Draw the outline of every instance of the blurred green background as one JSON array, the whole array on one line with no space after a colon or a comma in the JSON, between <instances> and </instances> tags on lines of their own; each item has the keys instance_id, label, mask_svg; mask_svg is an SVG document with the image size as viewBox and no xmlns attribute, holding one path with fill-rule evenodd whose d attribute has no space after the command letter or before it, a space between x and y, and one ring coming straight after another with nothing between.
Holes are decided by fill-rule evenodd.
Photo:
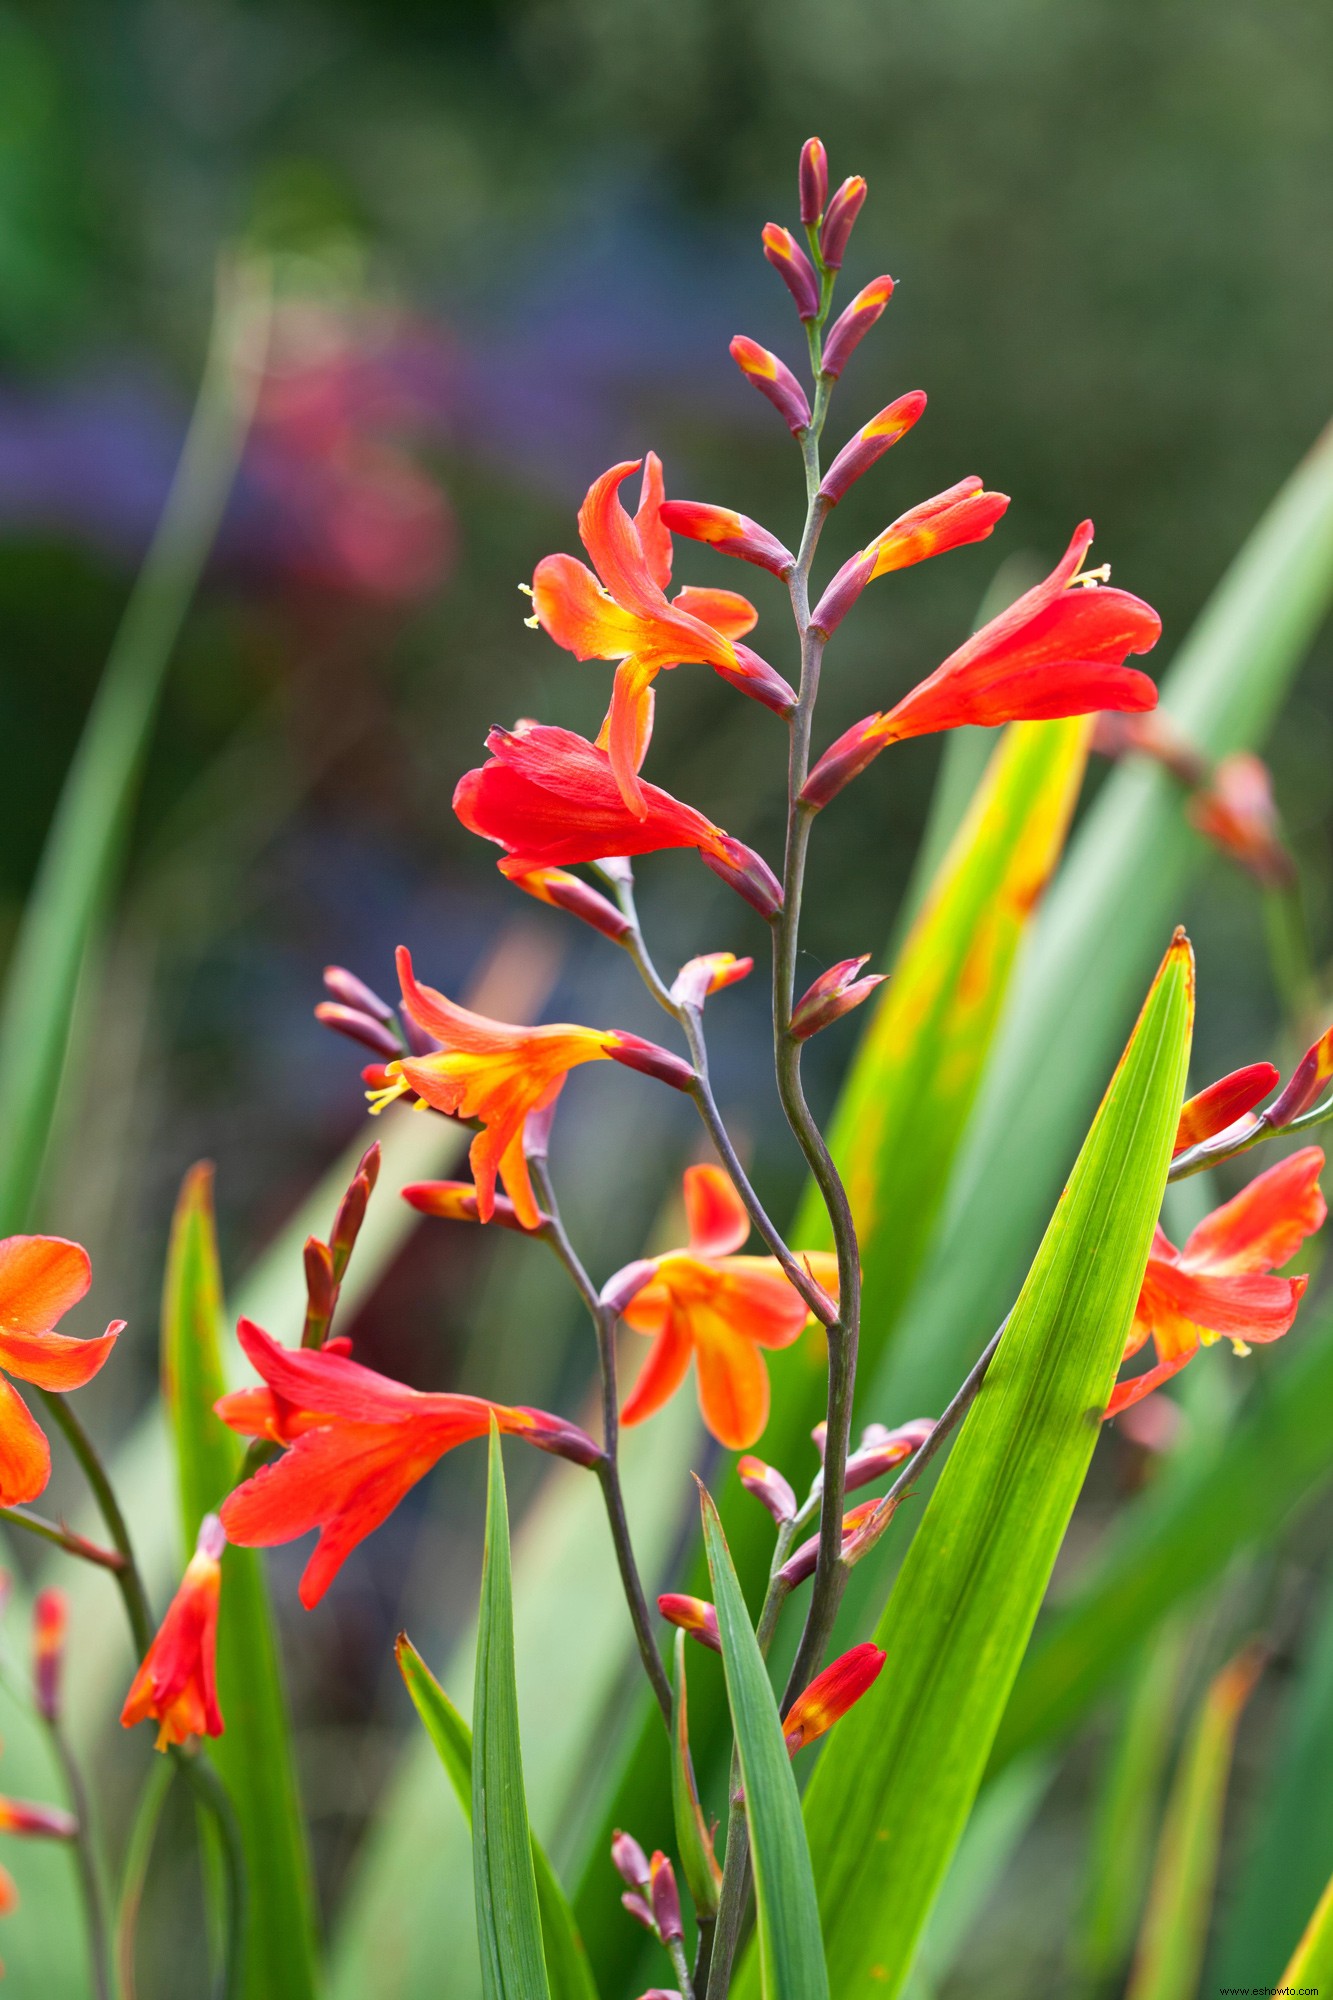
<instances>
[{"instance_id":1,"label":"blurred green background","mask_svg":"<svg viewBox=\"0 0 1333 2000\"><path fill-rule=\"evenodd\" d=\"M796 363L803 344L786 294L758 251L764 221L794 222L794 158L809 131L872 186L847 265L852 287L888 270L900 287L834 400L834 442L904 389L929 391L927 418L836 513L825 544L838 561L906 506L973 471L1014 498L992 542L876 587L837 636L820 735L894 699L962 639L1001 562L1047 567L1088 513L1117 580L1161 609L1164 660L1262 507L1329 416L1332 13L1312 0L935 0L557 0L66 3L0 7L0 732L4 753L0 951L14 930L65 768L169 481L202 359L218 252L239 244L273 254L283 302L270 384L206 582L176 654L136 822L127 884L90 996L40 1223L88 1242L98 1271L91 1310L128 1316L127 1357L88 1398L104 1431L123 1429L152 1393L161 1259L174 1189L193 1159L214 1158L228 1272L237 1277L362 1119L357 1055L310 1020L330 959L388 987L394 944L411 943L421 975L457 994L511 924L552 962L548 1015L656 1031L646 1002L609 946L509 892L449 808L488 724L530 714L592 730L610 680L524 628L516 586L546 551L574 547L577 501L607 463L659 449L671 494L734 504L790 539L801 515L799 466L786 431L728 361L727 338L744 330ZM404 1717L384 1645L406 1599L423 1637L457 1628L473 1604L479 1464L447 1465L312 1618L285 1610L323 1891L335 1896ZM356 1323L359 1354L412 1381L537 1402L576 1398L589 1369L578 1319L524 1245L424 1228ZM570 1088L556 1155L572 1223L599 1274L640 1251L695 1131L650 1085L590 1075ZM808 971L884 943L910 867L939 753L931 739L884 759L820 826L804 938ZM649 774L776 858L782 729L701 667L663 683ZM1185 912L1201 956L1200 1079L1272 1046L1278 1017L1251 885L1215 860ZM1333 664L1327 640L1313 653L1269 750L1285 825L1300 860L1316 957L1329 956ZM800 1176L771 1102L758 981L714 1004L717 1079L768 1199L789 1210ZM757 949L762 928L687 856L646 864L642 906L664 962L705 948ZM757 649L792 674L780 585L688 548L678 578L745 588L762 609ZM853 1037L843 1029L812 1051L817 1096L828 1103Z\"/></svg>"}]
</instances>

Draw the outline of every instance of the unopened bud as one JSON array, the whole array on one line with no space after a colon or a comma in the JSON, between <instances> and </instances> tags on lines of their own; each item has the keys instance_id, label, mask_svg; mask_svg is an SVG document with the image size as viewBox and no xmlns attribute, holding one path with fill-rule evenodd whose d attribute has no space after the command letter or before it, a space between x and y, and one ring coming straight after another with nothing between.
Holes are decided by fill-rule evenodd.
<instances>
[{"instance_id":1,"label":"unopened bud","mask_svg":"<svg viewBox=\"0 0 1333 2000\"><path fill-rule=\"evenodd\" d=\"M48 1722L56 1722L60 1711L60 1684L69 1612L69 1600L62 1590L52 1587L41 1590L35 1601L33 1615L33 1669L35 1700L39 1711Z\"/></svg>"},{"instance_id":2,"label":"unopened bud","mask_svg":"<svg viewBox=\"0 0 1333 2000\"><path fill-rule=\"evenodd\" d=\"M673 1868L669 1858L659 1850L654 1852L650 1864L650 1879L652 1907L658 1933L664 1944L679 1941L684 1934L680 1900Z\"/></svg>"},{"instance_id":3,"label":"unopened bud","mask_svg":"<svg viewBox=\"0 0 1333 2000\"><path fill-rule=\"evenodd\" d=\"M394 1017L394 1009L367 985L347 969L336 965L324 967L323 984L334 1000L350 1008L360 1011L385 1024L391 1023Z\"/></svg>"},{"instance_id":4,"label":"unopened bud","mask_svg":"<svg viewBox=\"0 0 1333 2000\"><path fill-rule=\"evenodd\" d=\"M587 1468L601 1465L605 1454L591 1437L574 1424L548 1412L526 1406L516 1406L516 1413L525 1420L521 1434L527 1442L542 1450Z\"/></svg>"},{"instance_id":5,"label":"unopened bud","mask_svg":"<svg viewBox=\"0 0 1333 2000\"><path fill-rule=\"evenodd\" d=\"M680 1005L696 1009L712 994L745 978L753 970L753 957L738 957L730 952L717 952L690 959L680 970L670 988L671 997Z\"/></svg>"},{"instance_id":6,"label":"unopened bud","mask_svg":"<svg viewBox=\"0 0 1333 2000\"><path fill-rule=\"evenodd\" d=\"M475 1186L469 1182L440 1180L407 1184L401 1191L401 1197L420 1213L441 1219L475 1223L480 1222ZM530 1234L519 1218L511 1200L496 1193L491 1221L521 1234ZM536 1227L541 1228L550 1221L543 1213Z\"/></svg>"},{"instance_id":7,"label":"unopened bud","mask_svg":"<svg viewBox=\"0 0 1333 2000\"><path fill-rule=\"evenodd\" d=\"M1295 861L1282 840L1269 772L1260 758L1242 751L1221 759L1209 782L1189 802L1186 815L1196 830L1269 889L1288 887L1296 880Z\"/></svg>"},{"instance_id":8,"label":"unopened bud","mask_svg":"<svg viewBox=\"0 0 1333 2000\"><path fill-rule=\"evenodd\" d=\"M629 920L612 902L572 873L556 867L544 867L518 872L505 869L501 869L515 885L536 899L573 915L612 940L620 940L631 927Z\"/></svg>"},{"instance_id":9,"label":"unopened bud","mask_svg":"<svg viewBox=\"0 0 1333 2000\"><path fill-rule=\"evenodd\" d=\"M791 1032L797 1040L808 1039L860 1005L884 979L884 975L856 976L869 959L868 954L839 962L815 980L795 1006L791 1020Z\"/></svg>"},{"instance_id":10,"label":"unopened bud","mask_svg":"<svg viewBox=\"0 0 1333 2000\"><path fill-rule=\"evenodd\" d=\"M668 1622L687 1633L703 1645L718 1653L722 1652L716 1609L711 1603L693 1596L677 1593L662 1593L657 1600L659 1612Z\"/></svg>"},{"instance_id":11,"label":"unopened bud","mask_svg":"<svg viewBox=\"0 0 1333 2000\"><path fill-rule=\"evenodd\" d=\"M660 520L671 532L715 547L721 552L750 562L780 577L786 577L795 565L796 557L775 536L748 517L733 510L705 503L667 501L659 508Z\"/></svg>"},{"instance_id":12,"label":"unopened bud","mask_svg":"<svg viewBox=\"0 0 1333 2000\"><path fill-rule=\"evenodd\" d=\"M714 671L742 693L784 717L790 714L797 702L797 696L786 680L749 648L737 642L732 645L737 660L735 666L715 665Z\"/></svg>"},{"instance_id":13,"label":"unopened bud","mask_svg":"<svg viewBox=\"0 0 1333 2000\"><path fill-rule=\"evenodd\" d=\"M78 1822L72 1814L61 1808L0 1797L0 1832L12 1833L22 1837L73 1840L79 1832Z\"/></svg>"},{"instance_id":14,"label":"unopened bud","mask_svg":"<svg viewBox=\"0 0 1333 2000\"><path fill-rule=\"evenodd\" d=\"M780 914L783 906L782 886L765 860L752 849L730 836L723 836L719 850L700 849L701 857L709 868L731 887L767 921L772 921Z\"/></svg>"},{"instance_id":15,"label":"unopened bud","mask_svg":"<svg viewBox=\"0 0 1333 2000\"><path fill-rule=\"evenodd\" d=\"M829 175L826 149L819 137L812 137L805 142L801 152L798 173L798 180L801 223L808 227L817 227L822 217L827 201Z\"/></svg>"},{"instance_id":16,"label":"unopened bud","mask_svg":"<svg viewBox=\"0 0 1333 2000\"><path fill-rule=\"evenodd\" d=\"M849 782L870 764L890 740L884 729L884 717L879 713L862 719L838 738L818 760L801 791L800 801L807 806L822 808Z\"/></svg>"},{"instance_id":17,"label":"unopened bud","mask_svg":"<svg viewBox=\"0 0 1333 2000\"><path fill-rule=\"evenodd\" d=\"M852 176L845 179L828 205L820 235L820 253L825 266L835 270L841 267L850 235L867 195L867 183L862 176Z\"/></svg>"},{"instance_id":18,"label":"unopened bud","mask_svg":"<svg viewBox=\"0 0 1333 2000\"><path fill-rule=\"evenodd\" d=\"M811 423L811 412L805 393L795 376L778 357L748 337L738 335L730 342L730 353L747 378L774 406L784 418L794 435L801 436Z\"/></svg>"},{"instance_id":19,"label":"unopened bud","mask_svg":"<svg viewBox=\"0 0 1333 2000\"><path fill-rule=\"evenodd\" d=\"M391 1060L402 1054L402 1044L392 1030L366 1013L339 1003L319 1002L314 1009L315 1018L323 1025Z\"/></svg>"},{"instance_id":20,"label":"unopened bud","mask_svg":"<svg viewBox=\"0 0 1333 2000\"><path fill-rule=\"evenodd\" d=\"M784 1741L791 1756L823 1734L863 1696L878 1677L885 1663L886 1653L872 1643L867 1642L852 1648L826 1667L794 1702L783 1722Z\"/></svg>"},{"instance_id":21,"label":"unopened bud","mask_svg":"<svg viewBox=\"0 0 1333 2000\"><path fill-rule=\"evenodd\" d=\"M742 1484L769 1512L777 1523L781 1525L794 1519L797 1511L797 1504L794 1492L789 1483L779 1471L751 1454L740 1457L737 1469Z\"/></svg>"},{"instance_id":22,"label":"unopened bud","mask_svg":"<svg viewBox=\"0 0 1333 2000\"><path fill-rule=\"evenodd\" d=\"M820 305L820 285L809 259L788 230L771 221L763 227L762 238L765 257L782 278L793 298L802 322L810 322L818 316Z\"/></svg>"},{"instance_id":23,"label":"unopened bud","mask_svg":"<svg viewBox=\"0 0 1333 2000\"><path fill-rule=\"evenodd\" d=\"M1279 1131L1319 1102L1333 1078L1333 1027L1329 1028L1306 1053L1278 1098L1265 1115L1265 1124Z\"/></svg>"},{"instance_id":24,"label":"unopened bud","mask_svg":"<svg viewBox=\"0 0 1333 2000\"><path fill-rule=\"evenodd\" d=\"M894 291L894 279L884 274L862 289L838 318L823 345L820 369L821 374L832 379L839 377L855 349L881 316Z\"/></svg>"},{"instance_id":25,"label":"unopened bud","mask_svg":"<svg viewBox=\"0 0 1333 2000\"><path fill-rule=\"evenodd\" d=\"M1262 1062L1249 1065L1225 1076L1186 1101L1181 1110L1173 1152L1173 1157L1225 1131L1252 1110L1279 1082L1279 1072L1271 1063ZM1251 1126L1259 1121L1250 1119Z\"/></svg>"},{"instance_id":26,"label":"unopened bud","mask_svg":"<svg viewBox=\"0 0 1333 2000\"><path fill-rule=\"evenodd\" d=\"M867 1426L854 1453L848 1457L844 1489L851 1491L871 1483L912 1456L929 1439L935 1428L935 1420L925 1418L910 1421L892 1429L877 1423Z\"/></svg>"},{"instance_id":27,"label":"unopened bud","mask_svg":"<svg viewBox=\"0 0 1333 2000\"><path fill-rule=\"evenodd\" d=\"M618 1829L614 1833L611 1845L611 1857L614 1865L624 1881L633 1889L646 1889L650 1880L650 1869L647 1855L632 1835Z\"/></svg>"},{"instance_id":28,"label":"unopened bud","mask_svg":"<svg viewBox=\"0 0 1333 2000\"><path fill-rule=\"evenodd\" d=\"M816 1534L800 1545L778 1572L778 1576L789 1589L794 1588L814 1574L817 1565L820 1537ZM842 1551L845 1557L850 1545L881 1503L878 1499L872 1499L849 1510L843 1517L842 1530Z\"/></svg>"},{"instance_id":29,"label":"unopened bud","mask_svg":"<svg viewBox=\"0 0 1333 2000\"><path fill-rule=\"evenodd\" d=\"M910 391L897 398L857 432L836 456L820 483L819 494L829 505L836 504L852 484L876 463L919 419L926 407L927 397L924 391Z\"/></svg>"},{"instance_id":30,"label":"unopened bud","mask_svg":"<svg viewBox=\"0 0 1333 2000\"><path fill-rule=\"evenodd\" d=\"M313 1236L306 1240L303 1256L307 1297L306 1332L303 1336L303 1346L318 1345L336 1304L338 1287L334 1271L333 1256L329 1246Z\"/></svg>"},{"instance_id":31,"label":"unopened bud","mask_svg":"<svg viewBox=\"0 0 1333 2000\"><path fill-rule=\"evenodd\" d=\"M621 1897L622 1906L649 1932L655 1932L656 1924L652 1907L644 1897L634 1891L625 1891Z\"/></svg>"},{"instance_id":32,"label":"unopened bud","mask_svg":"<svg viewBox=\"0 0 1333 2000\"><path fill-rule=\"evenodd\" d=\"M643 1038L618 1030L604 1045L610 1057L626 1066L663 1082L680 1091L690 1092L697 1082L695 1069L682 1058Z\"/></svg>"}]
</instances>

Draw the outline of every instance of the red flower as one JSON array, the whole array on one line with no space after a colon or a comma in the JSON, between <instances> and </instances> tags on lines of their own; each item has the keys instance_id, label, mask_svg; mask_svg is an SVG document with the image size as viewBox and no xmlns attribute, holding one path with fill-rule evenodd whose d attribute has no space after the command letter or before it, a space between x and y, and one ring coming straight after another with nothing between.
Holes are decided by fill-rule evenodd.
<instances>
[{"instance_id":1,"label":"red flower","mask_svg":"<svg viewBox=\"0 0 1333 2000\"><path fill-rule=\"evenodd\" d=\"M263 1467L229 1496L220 1510L229 1540L248 1547L284 1544L318 1527L321 1536L302 1576L299 1596L308 1609L319 1602L351 1550L385 1520L403 1497L452 1447L488 1433L492 1413L503 1433L523 1436L541 1448L591 1465L601 1456L592 1440L574 1426L538 1410L500 1405L469 1395L420 1393L330 1350L286 1350L253 1323L242 1318L237 1329L242 1349L268 1386L223 1396L215 1407L222 1420L243 1435L269 1437L290 1447L276 1463Z\"/></svg>"},{"instance_id":2,"label":"red flower","mask_svg":"<svg viewBox=\"0 0 1333 2000\"><path fill-rule=\"evenodd\" d=\"M1260 757L1241 751L1221 760L1208 783L1200 788L1189 801L1186 814L1195 829L1265 886L1272 888L1288 887L1295 878L1295 866L1281 835L1269 771Z\"/></svg>"},{"instance_id":3,"label":"red flower","mask_svg":"<svg viewBox=\"0 0 1333 2000\"><path fill-rule=\"evenodd\" d=\"M101 1370L125 1321L113 1321L100 1338L84 1340L53 1332L56 1322L85 1296L92 1279L88 1253L78 1244L54 1237L16 1236L0 1240L0 1370L41 1388L62 1393L83 1386ZM14 1389L0 1376L0 1505L16 1505L36 1499L48 1484L51 1467L49 1442Z\"/></svg>"},{"instance_id":4,"label":"red flower","mask_svg":"<svg viewBox=\"0 0 1333 2000\"><path fill-rule=\"evenodd\" d=\"M221 1581L220 1559L227 1540L217 1516L209 1514L201 1526L196 1549L179 1588L132 1683L121 1714L122 1726L132 1727L150 1716L159 1723L156 1746L160 1751L198 1735L220 1736L225 1728L216 1697L216 1640Z\"/></svg>"},{"instance_id":5,"label":"red flower","mask_svg":"<svg viewBox=\"0 0 1333 2000\"><path fill-rule=\"evenodd\" d=\"M817 1676L794 1702L783 1722L783 1735L791 1756L824 1733L864 1695L877 1678L885 1663L886 1653L872 1643L867 1642L854 1647L834 1661Z\"/></svg>"},{"instance_id":6,"label":"red flower","mask_svg":"<svg viewBox=\"0 0 1333 2000\"><path fill-rule=\"evenodd\" d=\"M1123 665L1127 654L1147 652L1162 630L1157 614L1140 599L1078 572L1092 540L1092 524L1086 521L1076 532L1066 554L1053 573L980 630L890 711L867 717L844 734L819 760L801 795L808 804L823 805L889 743L970 724L990 726L1014 720L1051 719L1106 709L1144 711L1156 705L1157 690L1147 675Z\"/></svg>"},{"instance_id":7,"label":"red flower","mask_svg":"<svg viewBox=\"0 0 1333 2000\"><path fill-rule=\"evenodd\" d=\"M619 660L609 711L598 741L607 751L624 802L640 817L648 808L638 776L652 727L652 683L658 672L688 661L706 663L747 692L785 711L796 697L763 661L737 642L754 626L758 614L746 599L726 590L685 588L670 602L664 594L672 568L672 537L659 518L663 494L660 460L651 452L646 459L616 464L593 483L579 512L579 533L597 574L564 553L547 557L537 565L532 586L536 623L578 659ZM644 471L639 508L632 519L619 500L619 485L643 463Z\"/></svg>"},{"instance_id":8,"label":"red flower","mask_svg":"<svg viewBox=\"0 0 1333 2000\"><path fill-rule=\"evenodd\" d=\"M1105 1414L1109 1418L1145 1397L1185 1366L1198 1348L1228 1337L1242 1354L1250 1343L1275 1341L1291 1327L1308 1279L1269 1275L1293 1256L1303 1241L1323 1224L1327 1211L1317 1180L1325 1161L1321 1148L1308 1146L1259 1175L1242 1192L1204 1218L1178 1251L1158 1228L1148 1262L1125 1359L1135 1355L1151 1336L1158 1358L1155 1366L1116 1387Z\"/></svg>"},{"instance_id":9,"label":"red flower","mask_svg":"<svg viewBox=\"0 0 1333 2000\"><path fill-rule=\"evenodd\" d=\"M1279 1081L1279 1072L1271 1063L1258 1062L1226 1075L1189 1099L1182 1106L1173 1152L1173 1157L1224 1131L1253 1110ZM1250 1118L1250 1126L1258 1122Z\"/></svg>"},{"instance_id":10,"label":"red flower","mask_svg":"<svg viewBox=\"0 0 1333 2000\"><path fill-rule=\"evenodd\" d=\"M606 1285L603 1296L617 1304L627 1324L654 1340L654 1346L621 1412L624 1424L640 1423L661 1408L682 1383L692 1358L696 1361L700 1407L708 1429L726 1447L742 1451L758 1439L768 1419L769 1383L761 1349L791 1346L807 1323L808 1309L773 1257L734 1256L749 1234L751 1223L731 1180L720 1168L704 1165L687 1168L683 1184L690 1239L686 1248L628 1266ZM817 1282L832 1293L836 1289L837 1261L830 1253L812 1252L803 1255Z\"/></svg>"}]
</instances>

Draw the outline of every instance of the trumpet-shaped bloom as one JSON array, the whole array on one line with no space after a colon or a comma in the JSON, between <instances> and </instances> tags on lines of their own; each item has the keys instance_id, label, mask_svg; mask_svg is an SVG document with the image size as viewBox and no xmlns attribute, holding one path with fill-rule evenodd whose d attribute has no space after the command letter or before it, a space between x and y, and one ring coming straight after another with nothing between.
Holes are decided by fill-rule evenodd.
<instances>
[{"instance_id":1,"label":"trumpet-shaped bloom","mask_svg":"<svg viewBox=\"0 0 1333 2000\"><path fill-rule=\"evenodd\" d=\"M1161 633L1160 618L1144 601L1078 572L1092 542L1092 523L1082 523L1066 554L1053 573L980 630L890 711L867 717L844 734L819 760L801 795L808 804L822 805L890 743L971 723L989 726L1016 720L1050 719L1102 710L1145 711L1156 705L1157 689L1146 675L1123 664L1127 655L1148 652Z\"/></svg>"},{"instance_id":2,"label":"trumpet-shaped bloom","mask_svg":"<svg viewBox=\"0 0 1333 2000\"><path fill-rule=\"evenodd\" d=\"M169 1609L132 1682L120 1717L127 1728L151 1717L159 1724L156 1746L160 1751L198 1735L220 1736L224 1727L216 1689L216 1641L221 1582L220 1559L227 1539L217 1517L208 1514L200 1529L197 1547Z\"/></svg>"},{"instance_id":3,"label":"trumpet-shaped bloom","mask_svg":"<svg viewBox=\"0 0 1333 2000\"><path fill-rule=\"evenodd\" d=\"M101 1337L84 1340L52 1331L59 1319L84 1297L92 1280L89 1254L78 1244L54 1237L16 1236L0 1240L0 1371L44 1389L65 1392L82 1386L101 1370L125 1322L113 1321ZM48 1484L51 1467L49 1443L15 1389L0 1375L0 1505L16 1505L34 1500Z\"/></svg>"},{"instance_id":4,"label":"trumpet-shaped bloom","mask_svg":"<svg viewBox=\"0 0 1333 2000\"><path fill-rule=\"evenodd\" d=\"M239 1321L239 1343L266 1386L225 1395L215 1407L225 1423L243 1435L264 1437L289 1447L281 1459L258 1470L226 1499L220 1512L229 1539L243 1546L284 1544L318 1527L320 1538L301 1578L300 1597L308 1608L319 1602L351 1550L386 1519L406 1493L454 1446L487 1434L493 1414L502 1433L523 1436L541 1448L589 1465L601 1456L594 1442L573 1425L539 1410L499 1405L471 1395L419 1393L332 1350L285 1350L252 1321Z\"/></svg>"},{"instance_id":5,"label":"trumpet-shaped bloom","mask_svg":"<svg viewBox=\"0 0 1333 2000\"><path fill-rule=\"evenodd\" d=\"M1131 1358L1151 1337L1158 1358L1155 1366L1117 1386L1105 1413L1109 1418L1145 1397L1185 1366L1201 1346L1229 1338L1238 1353L1246 1353L1250 1342L1268 1343L1281 1337L1292 1324L1308 1279L1271 1276L1325 1220L1327 1209L1317 1181L1325 1160L1321 1148L1308 1146L1259 1175L1242 1192L1204 1218L1179 1250L1157 1229L1124 1358Z\"/></svg>"},{"instance_id":6,"label":"trumpet-shaped bloom","mask_svg":"<svg viewBox=\"0 0 1333 2000\"><path fill-rule=\"evenodd\" d=\"M729 1177L718 1167L703 1165L686 1170L683 1190L690 1237L686 1247L633 1265L610 1280L603 1294L617 1303L627 1324L652 1339L654 1346L622 1410L622 1421L633 1425L656 1413L680 1386L693 1359L697 1367L699 1401L704 1420L713 1435L726 1447L742 1451L759 1439L767 1421L770 1389L762 1349L788 1347L800 1336L809 1311L774 1257L735 1255L751 1231L748 1215ZM829 1252L802 1253L817 1283L835 1293L838 1262Z\"/></svg>"},{"instance_id":7,"label":"trumpet-shaped bloom","mask_svg":"<svg viewBox=\"0 0 1333 2000\"><path fill-rule=\"evenodd\" d=\"M759 699L785 710L795 698L790 689L759 657L738 643L758 619L752 604L727 590L686 588L669 601L664 593L672 571L672 538L660 518L663 490L660 460L651 452L646 459L616 464L593 483L579 512L579 533L595 569L564 553L543 558L535 570L532 588L536 623L578 659L618 660L610 707L598 743L606 750L623 799L634 815L643 817L649 808L638 776L652 727L652 684L659 672L685 662L705 663ZM643 477L639 508L632 518L620 502L619 487L642 463Z\"/></svg>"}]
</instances>

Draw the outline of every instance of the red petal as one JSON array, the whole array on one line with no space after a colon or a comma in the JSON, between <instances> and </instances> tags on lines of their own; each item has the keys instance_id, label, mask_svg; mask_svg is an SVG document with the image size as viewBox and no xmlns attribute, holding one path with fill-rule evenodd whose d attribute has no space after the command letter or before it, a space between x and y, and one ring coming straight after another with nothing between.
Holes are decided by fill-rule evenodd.
<instances>
[{"instance_id":1,"label":"red petal","mask_svg":"<svg viewBox=\"0 0 1333 2000\"><path fill-rule=\"evenodd\" d=\"M1186 1366L1198 1349L1194 1348L1158 1364L1136 1377L1116 1385L1103 1417L1103 1421L1113 1418L1132 1405L1141 1401Z\"/></svg>"},{"instance_id":2,"label":"red petal","mask_svg":"<svg viewBox=\"0 0 1333 2000\"><path fill-rule=\"evenodd\" d=\"M1212 1212L1193 1230L1182 1251L1182 1261L1191 1269L1215 1274L1267 1271L1284 1265L1326 1218L1327 1210L1317 1179L1324 1165L1324 1154L1318 1146L1305 1147L1256 1177L1233 1199Z\"/></svg>"},{"instance_id":3,"label":"red petal","mask_svg":"<svg viewBox=\"0 0 1333 2000\"><path fill-rule=\"evenodd\" d=\"M1249 1065L1226 1075L1186 1101L1182 1108L1174 1149L1177 1154L1221 1132L1261 1102L1279 1081L1279 1072L1271 1063L1262 1062Z\"/></svg>"},{"instance_id":4,"label":"red petal","mask_svg":"<svg viewBox=\"0 0 1333 2000\"><path fill-rule=\"evenodd\" d=\"M634 651L645 637L645 621L610 598L587 567L571 555L557 554L541 559L533 575L533 607L540 626L556 644L571 652L577 660L618 659Z\"/></svg>"}]
</instances>

